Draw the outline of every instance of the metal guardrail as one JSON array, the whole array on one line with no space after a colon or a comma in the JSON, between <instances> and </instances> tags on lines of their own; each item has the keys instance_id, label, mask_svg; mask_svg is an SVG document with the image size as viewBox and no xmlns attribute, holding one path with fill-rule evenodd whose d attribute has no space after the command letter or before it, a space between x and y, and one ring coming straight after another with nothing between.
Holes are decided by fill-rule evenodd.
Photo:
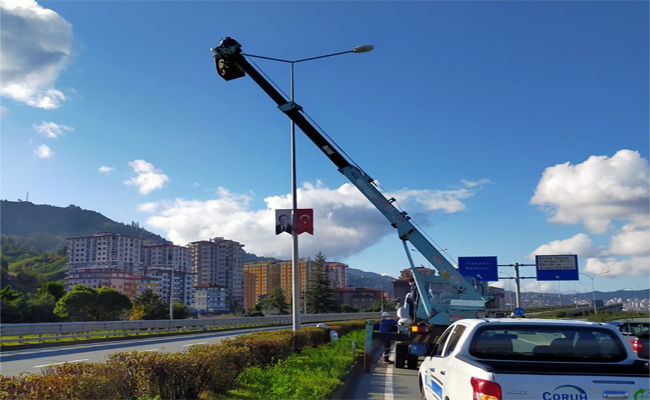
<instances>
[{"instance_id":1,"label":"metal guardrail","mask_svg":"<svg viewBox=\"0 0 650 400\"><path fill-rule=\"evenodd\" d=\"M168 332L204 330L248 326L292 325L292 314L279 316L195 319L168 320L105 321L101 322L68 322L60 323L0 324L0 343L53 340L84 337L88 338L97 337L106 337L136 334L134 335ZM379 312L370 313L320 314L308 314L300 316L303 323L346 321L353 320L379 318ZM37 337L23 337L35 335Z\"/></svg>"}]
</instances>

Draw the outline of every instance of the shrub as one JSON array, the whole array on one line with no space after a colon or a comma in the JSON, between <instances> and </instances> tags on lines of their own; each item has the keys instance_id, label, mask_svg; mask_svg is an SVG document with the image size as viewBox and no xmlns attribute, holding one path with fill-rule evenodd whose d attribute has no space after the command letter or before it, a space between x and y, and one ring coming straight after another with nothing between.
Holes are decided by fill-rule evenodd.
<instances>
[{"instance_id":1,"label":"shrub","mask_svg":"<svg viewBox=\"0 0 650 400\"><path fill-rule=\"evenodd\" d=\"M0 376L2 399L12 400L73 399L121 399L128 398L127 394L114 385L115 373L102 363L75 363L58 365L47 368L40 374L28 374L10 377Z\"/></svg>"},{"instance_id":2,"label":"shrub","mask_svg":"<svg viewBox=\"0 0 650 400\"><path fill-rule=\"evenodd\" d=\"M364 352L360 348L355 355L350 350L352 340L361 341L365 339L365 330L358 330L342 338L337 343L329 343L317 348L308 348L299 354L295 354L273 366L248 368L239 376L237 387L223 397L229 399L262 399L266 400L313 399L328 399L345 377L356 357Z\"/></svg>"},{"instance_id":3,"label":"shrub","mask_svg":"<svg viewBox=\"0 0 650 400\"><path fill-rule=\"evenodd\" d=\"M252 356L248 348L235 346L230 343L222 343L217 344L192 346L187 353L189 358L202 365L202 369L197 369L197 373L201 374L200 379L203 384L203 388L208 391L219 394L224 393L233 388L240 373L253 364Z\"/></svg>"},{"instance_id":4,"label":"shrub","mask_svg":"<svg viewBox=\"0 0 650 400\"><path fill-rule=\"evenodd\" d=\"M255 365L263 366L273 364L279 360L284 359L294 352L293 339L293 332L289 330L277 330L273 331L259 332L252 334L241 335L231 340L229 344L238 347L247 347L251 355L252 359Z\"/></svg>"},{"instance_id":5,"label":"shrub","mask_svg":"<svg viewBox=\"0 0 650 400\"><path fill-rule=\"evenodd\" d=\"M319 398L339 381L330 377L332 368L342 368L342 358L334 354L323 357L315 355L313 347L328 343L324 347L349 346L350 339L342 337L354 329L364 332L365 322L330 324L342 338L336 343L329 343L329 334L321 328L306 327L295 333L287 329L243 335L211 345L197 345L182 353L136 352L115 353L107 356L105 363L68 363L49 367L39 373L8 377L0 375L1 399L13 400L72 399L195 399L203 397L210 392L217 397L235 388L240 375L246 370L250 381L257 373L260 381L254 384L265 387L266 372L262 373L265 366L286 365L291 369L289 375L270 378L275 398L282 398L287 392L280 385L304 381L300 388L294 389L293 398ZM302 351L305 355L290 362L286 361L293 353Z\"/></svg>"}]
</instances>

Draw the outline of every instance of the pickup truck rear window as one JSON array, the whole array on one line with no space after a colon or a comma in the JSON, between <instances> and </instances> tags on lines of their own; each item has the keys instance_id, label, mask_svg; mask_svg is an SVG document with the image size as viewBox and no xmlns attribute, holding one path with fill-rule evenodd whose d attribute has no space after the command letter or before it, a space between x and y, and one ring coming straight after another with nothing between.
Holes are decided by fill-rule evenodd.
<instances>
[{"instance_id":1,"label":"pickup truck rear window","mask_svg":"<svg viewBox=\"0 0 650 400\"><path fill-rule=\"evenodd\" d=\"M580 362L611 363L623 361L627 358L627 350L617 335L612 331L595 327L575 327L542 325L510 326L500 324L499 326L487 326L477 331L470 344L469 352L472 356L483 359L506 360L546 361L559 362Z\"/></svg>"}]
</instances>

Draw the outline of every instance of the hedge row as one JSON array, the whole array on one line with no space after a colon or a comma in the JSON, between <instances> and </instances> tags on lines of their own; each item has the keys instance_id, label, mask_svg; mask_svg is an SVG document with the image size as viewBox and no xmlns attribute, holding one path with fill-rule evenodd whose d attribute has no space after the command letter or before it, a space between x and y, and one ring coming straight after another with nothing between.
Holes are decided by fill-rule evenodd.
<instances>
[{"instance_id":1,"label":"hedge row","mask_svg":"<svg viewBox=\"0 0 650 400\"><path fill-rule=\"evenodd\" d=\"M184 352L176 353L141 352L116 353L108 356L105 363L81 363L54 365L43 369L40 373L6 377L0 374L0 398L10 400L38 400L55 399L59 400L124 399L154 398L159 395L161 399L194 399L218 396L234 388L238 377L246 368L273 365L294 353L309 347L316 347L329 341L331 336L323 329L312 327L304 327L294 334L293 330L276 330L243 335L211 345L197 345ZM351 331L365 328L365 321L329 324L341 336Z\"/></svg>"}]
</instances>

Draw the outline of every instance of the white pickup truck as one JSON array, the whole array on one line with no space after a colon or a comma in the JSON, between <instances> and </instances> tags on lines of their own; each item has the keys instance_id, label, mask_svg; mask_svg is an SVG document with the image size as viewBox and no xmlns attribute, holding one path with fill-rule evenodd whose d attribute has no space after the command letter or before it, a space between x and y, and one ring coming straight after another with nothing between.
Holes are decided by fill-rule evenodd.
<instances>
[{"instance_id":1,"label":"white pickup truck","mask_svg":"<svg viewBox=\"0 0 650 400\"><path fill-rule=\"evenodd\" d=\"M647 360L639 359L629 343L618 330L607 324L567 320L520 319L462 319L449 326L432 347L426 344L410 344L409 353L425 357L419 368L419 384L423 400L585 400L617 399L650 400L650 380Z\"/></svg>"}]
</instances>

